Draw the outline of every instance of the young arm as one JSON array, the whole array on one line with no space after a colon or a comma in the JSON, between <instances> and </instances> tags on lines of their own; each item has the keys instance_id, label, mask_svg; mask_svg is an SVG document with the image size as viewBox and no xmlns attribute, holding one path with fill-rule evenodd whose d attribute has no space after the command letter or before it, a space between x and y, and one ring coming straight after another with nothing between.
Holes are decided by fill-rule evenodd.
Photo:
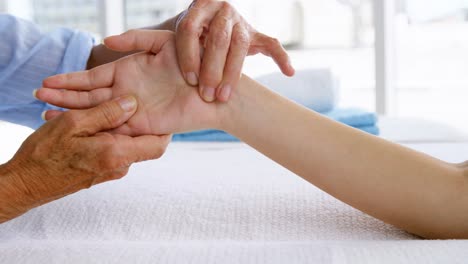
<instances>
[{"instance_id":1,"label":"young arm","mask_svg":"<svg viewBox=\"0 0 468 264\"><path fill-rule=\"evenodd\" d=\"M417 235L427 238L468 238L468 181L467 164L450 164L340 124L296 104L272 92L244 75L231 101L222 106L222 122L219 128L225 130L241 139L264 154L340 200L366 213Z\"/></svg>"}]
</instances>

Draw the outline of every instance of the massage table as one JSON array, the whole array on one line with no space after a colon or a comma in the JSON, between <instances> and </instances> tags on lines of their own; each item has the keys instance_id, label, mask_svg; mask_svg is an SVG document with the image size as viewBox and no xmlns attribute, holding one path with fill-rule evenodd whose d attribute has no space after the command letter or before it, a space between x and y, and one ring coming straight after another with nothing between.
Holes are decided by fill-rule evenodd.
<instances>
[{"instance_id":1,"label":"massage table","mask_svg":"<svg viewBox=\"0 0 468 264\"><path fill-rule=\"evenodd\" d=\"M468 241L461 240L445 241L423 240L365 214L337 200L278 165L243 143L174 143L160 160L144 162L133 166L128 175L124 179L93 187L32 210L26 214L0 226L0 263L253 263L468 263ZM406 146L451 162L460 162L468 159L468 142L459 137L455 142L440 137L432 142L418 142L399 136ZM383 136L391 139L398 121L384 118L381 122ZM24 129L4 123L0 125L1 132L16 130L15 135L28 134ZM16 142L16 148L24 138L15 139L2 137L0 144Z\"/></svg>"}]
</instances>

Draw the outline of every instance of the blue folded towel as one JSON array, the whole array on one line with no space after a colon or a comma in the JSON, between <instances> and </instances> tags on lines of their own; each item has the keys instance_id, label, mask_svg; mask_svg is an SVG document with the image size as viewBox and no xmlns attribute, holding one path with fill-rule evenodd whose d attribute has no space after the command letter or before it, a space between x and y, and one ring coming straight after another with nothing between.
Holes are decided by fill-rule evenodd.
<instances>
[{"instance_id":1,"label":"blue folded towel","mask_svg":"<svg viewBox=\"0 0 468 264\"><path fill-rule=\"evenodd\" d=\"M339 108L331 111L326 112L322 113L330 118L342 123L349 125L349 126L358 127L375 126L377 122L377 114L369 112L360 109L352 108Z\"/></svg>"},{"instance_id":2,"label":"blue folded towel","mask_svg":"<svg viewBox=\"0 0 468 264\"><path fill-rule=\"evenodd\" d=\"M377 118L376 114L357 109L352 108L350 109L338 109L323 113L326 116L337 121L361 130L373 135L379 135L379 129L376 124L377 122ZM215 130L204 130L195 132L173 135L173 141L200 142L235 142L239 140L233 136L223 131Z\"/></svg>"},{"instance_id":3,"label":"blue folded towel","mask_svg":"<svg viewBox=\"0 0 468 264\"><path fill-rule=\"evenodd\" d=\"M201 130L203 131L199 131L181 134L177 134L173 136L172 140L178 142L236 142L240 140L237 138L223 131L215 130Z\"/></svg>"}]
</instances>

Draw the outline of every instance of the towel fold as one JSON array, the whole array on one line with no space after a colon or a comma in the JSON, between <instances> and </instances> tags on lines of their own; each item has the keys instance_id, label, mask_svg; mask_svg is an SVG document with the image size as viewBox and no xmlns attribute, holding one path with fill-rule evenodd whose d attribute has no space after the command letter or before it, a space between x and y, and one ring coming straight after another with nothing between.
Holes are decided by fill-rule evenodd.
<instances>
[{"instance_id":1,"label":"towel fold","mask_svg":"<svg viewBox=\"0 0 468 264\"><path fill-rule=\"evenodd\" d=\"M339 84L338 80L333 75L331 71L327 69L308 69L297 71L294 77L290 78L285 76L280 73L273 73L256 78L257 81L262 84L285 97L290 99L317 112L323 112L330 111L335 108L338 96Z\"/></svg>"},{"instance_id":2,"label":"towel fold","mask_svg":"<svg viewBox=\"0 0 468 264\"><path fill-rule=\"evenodd\" d=\"M355 127L362 127L375 126L377 122L377 114L369 112L360 109L354 108L338 108L324 113L323 114L339 122Z\"/></svg>"},{"instance_id":3,"label":"towel fold","mask_svg":"<svg viewBox=\"0 0 468 264\"><path fill-rule=\"evenodd\" d=\"M179 142L235 142L239 141L239 139L223 131L215 130L204 130L200 131L192 132L189 133L177 134L173 136L172 141Z\"/></svg>"}]
</instances>

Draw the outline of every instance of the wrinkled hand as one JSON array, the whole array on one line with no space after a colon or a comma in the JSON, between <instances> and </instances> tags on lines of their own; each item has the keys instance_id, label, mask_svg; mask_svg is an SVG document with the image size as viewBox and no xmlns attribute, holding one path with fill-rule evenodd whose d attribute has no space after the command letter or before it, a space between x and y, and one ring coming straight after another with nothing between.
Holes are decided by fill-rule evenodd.
<instances>
[{"instance_id":1,"label":"wrinkled hand","mask_svg":"<svg viewBox=\"0 0 468 264\"><path fill-rule=\"evenodd\" d=\"M139 108L133 117L113 132L128 135L141 135L152 134L156 135L169 134L213 127L217 119L216 104L207 104L200 97L195 89L186 83L179 69L177 62L174 33L167 31L141 30L131 30L121 35L107 38L105 44L110 48L118 51L143 50L149 51L135 54L109 64L103 65L88 71L53 76L44 81L44 88L39 89L36 94L37 98L44 101L57 106L72 109L78 109L89 108L123 95L132 94L137 98ZM47 119L61 114L50 110L46 115Z\"/></svg>"},{"instance_id":2,"label":"wrinkled hand","mask_svg":"<svg viewBox=\"0 0 468 264\"><path fill-rule=\"evenodd\" d=\"M288 55L278 40L258 32L246 22L242 16L228 2L215 0L195 0L186 12L182 13L176 24L178 60L181 70L188 83L195 86L199 84L200 94L204 100L211 102L217 99L223 102L228 100L241 75L243 64L246 56L260 53L272 57L285 75L291 76L295 73Z\"/></svg>"},{"instance_id":3,"label":"wrinkled hand","mask_svg":"<svg viewBox=\"0 0 468 264\"><path fill-rule=\"evenodd\" d=\"M1 184L0 195L0 222L6 221L22 214L35 207L103 182L119 179L127 174L130 165L136 162L159 158L164 152L170 140L170 136L150 136L132 137L102 132L119 126L126 122L135 112L137 108L135 98L128 96L111 101L88 110L72 110L57 117L47 123L28 138L23 144L12 160L1 167L7 172L4 177L0 177Z\"/></svg>"}]
</instances>

